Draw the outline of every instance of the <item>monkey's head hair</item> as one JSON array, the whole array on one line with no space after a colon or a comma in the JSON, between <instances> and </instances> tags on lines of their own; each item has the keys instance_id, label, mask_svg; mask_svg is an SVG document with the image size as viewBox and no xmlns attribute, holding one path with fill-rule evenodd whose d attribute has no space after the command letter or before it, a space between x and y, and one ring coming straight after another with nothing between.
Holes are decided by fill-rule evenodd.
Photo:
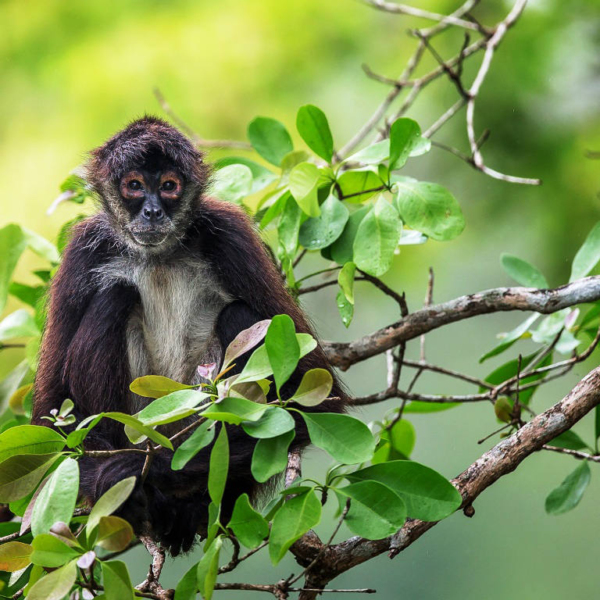
<instances>
[{"instance_id":1,"label":"monkey's head hair","mask_svg":"<svg viewBox=\"0 0 600 600\"><path fill-rule=\"evenodd\" d=\"M184 134L161 119L149 115L133 122L90 153L90 157L85 167L87 182L98 195L105 213L113 230L132 248L149 253L160 253L183 238L191 220L191 215L201 200L208 185L210 169L203 159L203 155ZM148 169L165 168L165 162L183 177L183 194L167 219L161 221L161 230L167 235L165 244L155 247L141 247L132 240L132 230L137 226L120 193L120 180L127 173L147 167Z\"/></svg>"},{"instance_id":2,"label":"monkey's head hair","mask_svg":"<svg viewBox=\"0 0 600 600\"><path fill-rule=\"evenodd\" d=\"M180 171L187 181L197 186L199 191L203 191L206 187L210 170L203 160L203 154L195 148L191 141L177 129L161 119L147 115L131 123L108 140L101 146L93 150L86 166L88 181L98 193L102 193L107 183L113 183L122 177L126 172L140 167L150 154L158 152L173 163Z\"/></svg>"}]
</instances>

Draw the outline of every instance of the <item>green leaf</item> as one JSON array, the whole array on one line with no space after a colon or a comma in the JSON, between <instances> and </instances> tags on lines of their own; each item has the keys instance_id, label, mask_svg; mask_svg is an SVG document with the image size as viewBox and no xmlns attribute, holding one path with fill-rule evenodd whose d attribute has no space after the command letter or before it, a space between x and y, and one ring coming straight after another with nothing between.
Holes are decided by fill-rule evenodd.
<instances>
[{"instance_id":1,"label":"green leaf","mask_svg":"<svg viewBox=\"0 0 600 600\"><path fill-rule=\"evenodd\" d=\"M60 567L78 557L80 553L52 534L46 533L40 535L36 535L32 542L33 553L31 555L31 562L36 565L52 568Z\"/></svg>"},{"instance_id":2,"label":"green leaf","mask_svg":"<svg viewBox=\"0 0 600 600\"><path fill-rule=\"evenodd\" d=\"M197 567L197 580L199 590L205 600L211 600L218 573L218 565L220 552L222 545L222 538L218 535L206 550Z\"/></svg>"},{"instance_id":3,"label":"green leaf","mask_svg":"<svg viewBox=\"0 0 600 600\"><path fill-rule=\"evenodd\" d=\"M567 430L549 442L548 445L555 447L573 450L578 450L591 449L582 439L579 435L572 430Z\"/></svg>"},{"instance_id":4,"label":"green leaf","mask_svg":"<svg viewBox=\"0 0 600 600\"><path fill-rule=\"evenodd\" d=\"M9 315L0 322L0 342L16 338L35 336L39 335L40 332L32 315L25 309L19 309Z\"/></svg>"},{"instance_id":5,"label":"green leaf","mask_svg":"<svg viewBox=\"0 0 600 600\"><path fill-rule=\"evenodd\" d=\"M578 251L573 260L571 273L569 281L572 282L588 275L596 265L600 259L600 222L598 222L589 233L586 239Z\"/></svg>"},{"instance_id":6,"label":"green leaf","mask_svg":"<svg viewBox=\"0 0 600 600\"><path fill-rule=\"evenodd\" d=\"M75 582L77 574L77 568L76 561L73 560L60 568L42 577L32 586L27 595L27 600L61 600L68 594ZM118 600L125 600L126 596L122 596ZM107 598L109 600L116 600L116 598Z\"/></svg>"},{"instance_id":7,"label":"green leaf","mask_svg":"<svg viewBox=\"0 0 600 600\"><path fill-rule=\"evenodd\" d=\"M206 399L208 395L193 389L187 389L170 393L155 400L149 404L141 411L137 415L137 419L147 427L151 427L166 424L183 419L197 412L195 408Z\"/></svg>"},{"instance_id":8,"label":"green leaf","mask_svg":"<svg viewBox=\"0 0 600 600\"><path fill-rule=\"evenodd\" d=\"M342 193L342 199L350 203L362 203L378 192L384 184L377 174L370 166L365 168L348 170L342 173L336 181Z\"/></svg>"},{"instance_id":9,"label":"green leaf","mask_svg":"<svg viewBox=\"0 0 600 600\"><path fill-rule=\"evenodd\" d=\"M507 253L501 254L501 264L508 275L518 283L524 286L545 289L549 287L548 283L542 273L534 266L526 261Z\"/></svg>"},{"instance_id":10,"label":"green leaf","mask_svg":"<svg viewBox=\"0 0 600 600\"><path fill-rule=\"evenodd\" d=\"M396 209L380 195L372 210L361 221L356 234L353 247L354 261L357 267L375 277L382 275L390 268L395 251L397 247L401 229L401 222Z\"/></svg>"},{"instance_id":11,"label":"green leaf","mask_svg":"<svg viewBox=\"0 0 600 600\"><path fill-rule=\"evenodd\" d=\"M391 125L390 132L390 145L389 168L390 171L403 167L414 148L420 143L421 137L421 131L417 122L407 118L399 118Z\"/></svg>"},{"instance_id":12,"label":"green leaf","mask_svg":"<svg viewBox=\"0 0 600 600\"><path fill-rule=\"evenodd\" d=\"M27 567L31 562L31 557L33 550L31 545L16 541L12 541L0 545L0 571L9 572L14 572L19 571Z\"/></svg>"},{"instance_id":13,"label":"green leaf","mask_svg":"<svg viewBox=\"0 0 600 600\"><path fill-rule=\"evenodd\" d=\"M104 591L106 600L134 600L135 596L126 564L120 561L102 561L102 573L104 585Z\"/></svg>"},{"instance_id":14,"label":"green leaf","mask_svg":"<svg viewBox=\"0 0 600 600\"><path fill-rule=\"evenodd\" d=\"M412 401L407 404L404 409L404 413L431 413L440 412L454 408L461 405L461 403L452 403L454 402L440 403L426 402Z\"/></svg>"},{"instance_id":15,"label":"green leaf","mask_svg":"<svg viewBox=\"0 0 600 600\"><path fill-rule=\"evenodd\" d=\"M288 314L276 315L272 320L265 338L265 346L269 361L272 368L278 394L281 388L293 373L297 367L300 357L300 348L296 335L294 322Z\"/></svg>"},{"instance_id":16,"label":"green leaf","mask_svg":"<svg viewBox=\"0 0 600 600\"><path fill-rule=\"evenodd\" d=\"M48 470L61 455L53 452L53 454L18 455L10 457L0 464L0 502L7 503L21 499L31 493L41 480Z\"/></svg>"},{"instance_id":17,"label":"green leaf","mask_svg":"<svg viewBox=\"0 0 600 600\"><path fill-rule=\"evenodd\" d=\"M267 522L251 505L247 494L242 494L236 501L231 519L228 524L228 527L233 530L234 534L243 545L249 548L254 548L261 544L269 533L269 527Z\"/></svg>"},{"instance_id":18,"label":"green leaf","mask_svg":"<svg viewBox=\"0 0 600 600\"><path fill-rule=\"evenodd\" d=\"M370 460L374 452L375 446L375 439L366 424L359 420L348 415L333 413L308 413L300 412L301 415L306 423L311 441L316 446L325 450L336 460L345 464L355 464Z\"/></svg>"},{"instance_id":19,"label":"green leaf","mask_svg":"<svg viewBox=\"0 0 600 600\"><path fill-rule=\"evenodd\" d=\"M388 138L379 142L377 142L359 151L347 158L344 162L356 163L361 163L365 165L376 165L381 163L388 159L390 155L390 142Z\"/></svg>"},{"instance_id":20,"label":"green leaf","mask_svg":"<svg viewBox=\"0 0 600 600\"><path fill-rule=\"evenodd\" d=\"M321 212L320 216L310 218L304 222L300 228L299 239L300 243L308 250L314 250L324 248L332 244L335 240L339 238L349 218L349 212L345 205L331 193L321 206Z\"/></svg>"},{"instance_id":21,"label":"green leaf","mask_svg":"<svg viewBox=\"0 0 600 600\"><path fill-rule=\"evenodd\" d=\"M345 296L350 303L354 305L354 281L356 266L353 262L348 262L343 266L338 275L338 283Z\"/></svg>"},{"instance_id":22,"label":"green leaf","mask_svg":"<svg viewBox=\"0 0 600 600\"><path fill-rule=\"evenodd\" d=\"M286 199L284 208L277 228L278 234L279 242L285 253L289 257L293 257L298 249L300 226L303 213L295 199L289 193Z\"/></svg>"},{"instance_id":23,"label":"green leaf","mask_svg":"<svg viewBox=\"0 0 600 600\"><path fill-rule=\"evenodd\" d=\"M194 564L179 581L175 590L174 600L196 600L197 594L197 569L198 565Z\"/></svg>"},{"instance_id":24,"label":"green leaf","mask_svg":"<svg viewBox=\"0 0 600 600\"><path fill-rule=\"evenodd\" d=\"M394 424L389 433L389 440L393 449L407 458L409 458L413 451L416 440L416 432L413 424L405 419L401 419Z\"/></svg>"},{"instance_id":25,"label":"green leaf","mask_svg":"<svg viewBox=\"0 0 600 600\"><path fill-rule=\"evenodd\" d=\"M171 450L173 450L172 444L168 438L147 426L139 420L133 416L118 412L103 413L104 417L112 419L125 425L139 433L143 436L147 436L151 440L158 444ZM130 440L136 443L140 440ZM126 429L126 434L128 433Z\"/></svg>"},{"instance_id":26,"label":"green leaf","mask_svg":"<svg viewBox=\"0 0 600 600\"><path fill-rule=\"evenodd\" d=\"M50 454L60 452L65 447L65 438L56 431L45 426L25 425L21 425L9 429L0 434L0 463L10 457L15 455L38 454Z\"/></svg>"},{"instance_id":27,"label":"green leaf","mask_svg":"<svg viewBox=\"0 0 600 600\"><path fill-rule=\"evenodd\" d=\"M403 222L413 229L423 233L434 240L443 241L452 240L462 233L465 226L464 216L458 203L454 197L448 190L437 184L398 178L395 184L397 189L396 200L398 209Z\"/></svg>"},{"instance_id":28,"label":"green leaf","mask_svg":"<svg viewBox=\"0 0 600 600\"><path fill-rule=\"evenodd\" d=\"M238 164L245 166L250 170L253 178L252 187L249 194L257 193L278 179L277 175L266 168L264 166L244 157L224 157L214 162L216 168L221 169L221 168L229 165Z\"/></svg>"},{"instance_id":29,"label":"green leaf","mask_svg":"<svg viewBox=\"0 0 600 600\"><path fill-rule=\"evenodd\" d=\"M345 327L349 327L352 321L354 313L354 305L349 302L344 292L340 290L336 296L336 303L340 316Z\"/></svg>"},{"instance_id":30,"label":"green leaf","mask_svg":"<svg viewBox=\"0 0 600 600\"><path fill-rule=\"evenodd\" d=\"M213 176L211 182L211 193L222 201L240 204L244 198L250 194L253 182L252 172L248 167L240 164L233 164L224 167L216 171Z\"/></svg>"},{"instance_id":31,"label":"green leaf","mask_svg":"<svg viewBox=\"0 0 600 600\"><path fill-rule=\"evenodd\" d=\"M193 386L180 383L167 377L156 375L149 375L136 378L130 385L130 390L139 396L153 398L160 398L174 392L182 390L193 389Z\"/></svg>"},{"instance_id":32,"label":"green leaf","mask_svg":"<svg viewBox=\"0 0 600 600\"><path fill-rule=\"evenodd\" d=\"M115 552L119 552L124 550L128 547L134 536L133 530L130 524L122 518L115 516L104 516L100 518L98 529L98 534L96 544L108 551Z\"/></svg>"},{"instance_id":33,"label":"green leaf","mask_svg":"<svg viewBox=\"0 0 600 600\"><path fill-rule=\"evenodd\" d=\"M136 484L136 476L131 476L117 483L102 495L95 504L91 511L87 522L86 531L89 538L95 528L99 523L102 517L110 515L120 508L123 503L129 498Z\"/></svg>"},{"instance_id":34,"label":"green leaf","mask_svg":"<svg viewBox=\"0 0 600 600\"><path fill-rule=\"evenodd\" d=\"M304 406L316 406L325 400L330 394L333 384L333 379L331 373L325 369L317 368L305 372L298 388L290 400Z\"/></svg>"},{"instance_id":35,"label":"green leaf","mask_svg":"<svg viewBox=\"0 0 600 600\"><path fill-rule=\"evenodd\" d=\"M6 306L10 281L17 263L27 244L23 231L18 225L10 224L0 229L0 315Z\"/></svg>"},{"instance_id":36,"label":"green leaf","mask_svg":"<svg viewBox=\"0 0 600 600\"><path fill-rule=\"evenodd\" d=\"M213 404L206 410L201 415L209 419L239 425L245 421L257 421L267 409L266 405L250 401L243 398L233 397L227 397Z\"/></svg>"},{"instance_id":37,"label":"green leaf","mask_svg":"<svg viewBox=\"0 0 600 600\"><path fill-rule=\"evenodd\" d=\"M215 433L215 429L212 422L208 421L203 423L193 432L191 436L182 443L176 450L173 456L171 467L174 470L182 470L188 462L201 450L210 444L214 438Z\"/></svg>"},{"instance_id":38,"label":"green leaf","mask_svg":"<svg viewBox=\"0 0 600 600\"><path fill-rule=\"evenodd\" d=\"M264 117L257 117L248 125L248 138L256 151L269 162L277 166L279 166L285 156L293 150L293 144L289 133L283 124L275 119Z\"/></svg>"},{"instance_id":39,"label":"green leaf","mask_svg":"<svg viewBox=\"0 0 600 600\"><path fill-rule=\"evenodd\" d=\"M450 482L437 472L421 464L411 461L392 461L374 465L345 476L352 482L373 480L388 486L403 499L406 504L409 517L429 521L438 521L448 516L460 507L462 499L458 491Z\"/></svg>"},{"instance_id":40,"label":"green leaf","mask_svg":"<svg viewBox=\"0 0 600 600\"><path fill-rule=\"evenodd\" d=\"M519 371L519 359L514 359L502 365L496 369L485 378L485 381L493 385L498 385L511 378L517 375ZM531 365L531 361L537 356L537 352L521 358L521 370L531 366L538 368L546 366L552 363L552 352L541 361L534 365ZM520 391L519 400L521 404L528 405L537 387L533 387ZM548 373L543 371L543 373L527 376L521 379L521 386L537 381L541 381ZM484 392L486 388L479 387L480 394Z\"/></svg>"},{"instance_id":41,"label":"green leaf","mask_svg":"<svg viewBox=\"0 0 600 600\"><path fill-rule=\"evenodd\" d=\"M72 517L79 491L79 467L77 461L72 458L67 458L58 466L40 492L33 509L31 520L31 529L34 536L49 532L52 526L57 522L69 523Z\"/></svg>"},{"instance_id":42,"label":"green leaf","mask_svg":"<svg viewBox=\"0 0 600 600\"><path fill-rule=\"evenodd\" d=\"M261 439L257 442L252 456L251 471L254 479L260 483L263 483L278 473L282 472L286 468L288 460L288 449L291 442L295 436L295 431L291 430L276 437Z\"/></svg>"},{"instance_id":43,"label":"green leaf","mask_svg":"<svg viewBox=\"0 0 600 600\"><path fill-rule=\"evenodd\" d=\"M19 283L13 281L9 285L9 294L20 300L23 303L35 308L43 297L46 290L46 286L32 286Z\"/></svg>"},{"instance_id":44,"label":"green leaf","mask_svg":"<svg viewBox=\"0 0 600 600\"><path fill-rule=\"evenodd\" d=\"M289 184L291 193L303 212L312 217L317 217L320 213L320 207L318 201L318 190L320 179L320 173L315 164L304 162L295 166L291 171L289 177Z\"/></svg>"},{"instance_id":45,"label":"green leaf","mask_svg":"<svg viewBox=\"0 0 600 600\"><path fill-rule=\"evenodd\" d=\"M23 227L22 229L24 237L28 247L36 254L41 257L56 265L60 262L60 255L55 245L42 236L33 231Z\"/></svg>"},{"instance_id":46,"label":"green leaf","mask_svg":"<svg viewBox=\"0 0 600 600\"><path fill-rule=\"evenodd\" d=\"M559 487L553 490L546 499L545 506L546 513L557 515L570 511L578 505L591 479L591 472L587 461L583 461L580 465L565 478Z\"/></svg>"},{"instance_id":47,"label":"green leaf","mask_svg":"<svg viewBox=\"0 0 600 600\"><path fill-rule=\"evenodd\" d=\"M368 213L372 210L371 206L366 206L350 214L349 218L340 237L331 245L331 256L334 261L340 265L344 265L349 262L353 261L354 252L353 249L354 243L358 229L362 221Z\"/></svg>"},{"instance_id":48,"label":"green leaf","mask_svg":"<svg viewBox=\"0 0 600 600\"><path fill-rule=\"evenodd\" d=\"M265 345L258 347L251 356L243 370L235 381L236 385L244 382L253 381L258 381L266 378L273 374L273 370L271 366ZM309 334L297 333L296 338L300 351L300 359L317 347L317 341Z\"/></svg>"},{"instance_id":49,"label":"green leaf","mask_svg":"<svg viewBox=\"0 0 600 600\"><path fill-rule=\"evenodd\" d=\"M406 506L401 497L388 487L376 481L360 481L343 488L336 488L335 492L338 497L343 496L340 500L341 505L347 497L351 499L350 508L344 521L352 532L367 539L375 540L383 538L394 533L401 528L406 520L407 514Z\"/></svg>"},{"instance_id":50,"label":"green leaf","mask_svg":"<svg viewBox=\"0 0 600 600\"><path fill-rule=\"evenodd\" d=\"M245 432L251 437L260 439L277 437L282 434L294 429L295 425L295 421L288 411L276 406L269 406L262 416L257 421L251 422L244 422L242 426Z\"/></svg>"},{"instance_id":51,"label":"green leaf","mask_svg":"<svg viewBox=\"0 0 600 600\"><path fill-rule=\"evenodd\" d=\"M219 434L211 452L210 458L208 482L208 490L210 498L215 505L220 505L225 489L229 467L229 445L227 431L225 425L222 425Z\"/></svg>"},{"instance_id":52,"label":"green leaf","mask_svg":"<svg viewBox=\"0 0 600 600\"><path fill-rule=\"evenodd\" d=\"M540 314L534 314L510 332L506 333L501 339L501 340L493 349L482 356L479 360L481 364L486 360L492 357L500 354L509 348L525 334L527 333L535 321L539 318Z\"/></svg>"},{"instance_id":53,"label":"green leaf","mask_svg":"<svg viewBox=\"0 0 600 600\"><path fill-rule=\"evenodd\" d=\"M319 156L330 163L333 156L333 140L327 119L323 111L313 105L305 105L300 108L297 115L296 125L299 133L308 146L312 150Z\"/></svg>"},{"instance_id":54,"label":"green leaf","mask_svg":"<svg viewBox=\"0 0 600 600\"><path fill-rule=\"evenodd\" d=\"M27 360L23 360L14 367L5 377L0 383L0 411L4 411L11 397L21 386L30 371Z\"/></svg>"},{"instance_id":55,"label":"green leaf","mask_svg":"<svg viewBox=\"0 0 600 600\"><path fill-rule=\"evenodd\" d=\"M272 523L271 533L269 539L269 553L271 560L274 565L278 564L295 541L320 522L321 516L321 505L314 492L310 492L290 498L276 513Z\"/></svg>"}]
</instances>

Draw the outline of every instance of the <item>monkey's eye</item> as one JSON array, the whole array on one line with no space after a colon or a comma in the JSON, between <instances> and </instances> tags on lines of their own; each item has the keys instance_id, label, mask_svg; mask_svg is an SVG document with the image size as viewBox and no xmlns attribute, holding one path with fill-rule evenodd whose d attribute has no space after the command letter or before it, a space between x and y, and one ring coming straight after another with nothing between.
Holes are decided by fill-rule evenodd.
<instances>
[{"instance_id":1,"label":"monkey's eye","mask_svg":"<svg viewBox=\"0 0 600 600\"><path fill-rule=\"evenodd\" d=\"M173 191L175 190L177 186L176 182L169 180L163 183L161 187L162 190L168 192Z\"/></svg>"},{"instance_id":2,"label":"monkey's eye","mask_svg":"<svg viewBox=\"0 0 600 600\"><path fill-rule=\"evenodd\" d=\"M142 185L140 181L138 180L132 180L128 182L128 188L132 190L138 190L142 189Z\"/></svg>"},{"instance_id":3,"label":"monkey's eye","mask_svg":"<svg viewBox=\"0 0 600 600\"><path fill-rule=\"evenodd\" d=\"M128 188L135 191L143 189L142 188L142 184L139 180L135 180L135 179L128 182Z\"/></svg>"}]
</instances>

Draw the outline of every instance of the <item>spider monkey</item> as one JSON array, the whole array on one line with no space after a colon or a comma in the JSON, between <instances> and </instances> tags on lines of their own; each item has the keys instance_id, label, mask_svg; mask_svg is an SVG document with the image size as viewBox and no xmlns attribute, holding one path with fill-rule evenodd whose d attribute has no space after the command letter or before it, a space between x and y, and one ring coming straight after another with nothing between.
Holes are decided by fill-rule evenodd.
<instances>
[{"instance_id":1,"label":"spider monkey","mask_svg":"<svg viewBox=\"0 0 600 600\"><path fill-rule=\"evenodd\" d=\"M100 199L100 211L75 226L61 265L52 282L47 320L35 383L33 423L49 424L41 418L68 398L73 399L79 419L105 411L138 412L149 400L133 395L128 388L133 378L154 373L190 384L198 383L197 365L222 361L224 350L240 331L283 312L293 319L297 332L313 333L304 315L286 289L280 274L243 209L206 196L211 170L187 136L160 119L148 116L133 122L92 152L86 166L87 181ZM182 471L171 471L169 451L156 453L144 483L139 480L145 458L141 453L118 454L105 459L83 457L80 461L80 494L91 504L121 479L134 475L139 479L135 491L119 512L138 532L148 534L174 555L190 549L197 533L206 533L209 498L207 490L209 447L201 451ZM250 468L255 441L237 427L228 427L230 442L230 468L222 509L223 519L227 519L239 494L257 492ZM104 419L90 433L84 443L86 449L105 450L132 447L123 432L123 426ZM314 367L329 368L323 352L319 347L304 357L282 392L291 396L306 371ZM342 412L347 401L344 391L335 376L331 399L310 410ZM297 419L296 435L291 449L302 449L310 441L303 423ZM241 371L251 352L237 360L235 372Z\"/></svg>"}]
</instances>

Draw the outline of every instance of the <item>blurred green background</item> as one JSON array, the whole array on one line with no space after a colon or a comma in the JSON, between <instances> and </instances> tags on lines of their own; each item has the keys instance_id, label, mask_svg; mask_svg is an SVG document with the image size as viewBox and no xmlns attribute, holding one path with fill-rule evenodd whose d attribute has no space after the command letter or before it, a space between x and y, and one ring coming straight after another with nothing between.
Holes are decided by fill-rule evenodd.
<instances>
[{"instance_id":1,"label":"blurred green background","mask_svg":"<svg viewBox=\"0 0 600 600\"><path fill-rule=\"evenodd\" d=\"M363 76L361 62L390 77L398 76L415 44L405 30L430 23L379 12L354 0L220 0L130 0L126 1L4 0L0 1L0 190L0 226L15 221L54 239L61 224L78 212L78 207L62 205L52 216L44 215L66 174L83 161L87 151L132 119L148 112L162 115L151 89L157 85L180 116L205 138L244 139L247 124L256 114L279 118L292 130L298 106L311 102L327 113L339 148L358 129L388 91L386 87ZM600 8L596 0L532 0L518 26L508 34L494 61L477 105L476 124L493 132L483 151L489 165L512 174L543 179L543 187L520 187L489 179L440 149L408 163L408 174L444 184L460 199L468 225L459 240L403 249L385 281L407 291L410 308L420 307L430 265L436 272L434 301L510 283L499 264L499 254L506 250L538 265L553 285L567 281L572 256L600 214L600 162L585 157L586 150L600 150ZM536 455L478 499L473 520L455 514L392 562L383 556L335 580L336 587L374 586L385 599L550 599L597 597L598 591L596 551L599 519L600 475L594 467L591 485L578 509L561 517L548 517L543 508L545 497L575 465L568 457ZM496 442L476 443L497 426L490 406L476 405L412 418L418 434L414 458L452 477ZM479 365L476 360L495 343L495 335L517 325L524 315L504 314L456 325L428 336L428 360L485 377L504 357ZM322 338L351 339L396 319L395 306L366 287L358 290L355 321L347 332L340 324L331 287L304 302ZM442 80L428 88L408 115L427 127L457 98L455 87ZM356 395L383 389L385 382L383 357L362 364L343 377ZM270 583L298 568L289 560L273 570L263 555L227 578L233 580ZM568 378L540 389L534 401L536 411L556 402L598 359L597 354ZM484 0L474 12L482 22L492 24L510 10L511 2ZM434 138L466 150L463 112ZM433 393L473 391L455 382L424 376L419 389ZM168 565L164 584L173 585L198 556L199 552ZM447 56L461 48L462 32L452 32L435 39L436 48ZM143 579L149 559L141 550L127 555L136 580ZM459 1L426 0L418 6L446 14L459 6ZM326 458L313 449L304 469L318 473ZM19 359L17 350L1 354L0 377ZM25 281L37 259L28 255L21 260L18 279ZM591 441L590 418L575 429ZM394 404L362 411L368 420ZM419 342L414 342L408 353L416 358ZM227 592L227 597L241 597L249 592ZM429 57L422 68L436 66Z\"/></svg>"}]
</instances>

